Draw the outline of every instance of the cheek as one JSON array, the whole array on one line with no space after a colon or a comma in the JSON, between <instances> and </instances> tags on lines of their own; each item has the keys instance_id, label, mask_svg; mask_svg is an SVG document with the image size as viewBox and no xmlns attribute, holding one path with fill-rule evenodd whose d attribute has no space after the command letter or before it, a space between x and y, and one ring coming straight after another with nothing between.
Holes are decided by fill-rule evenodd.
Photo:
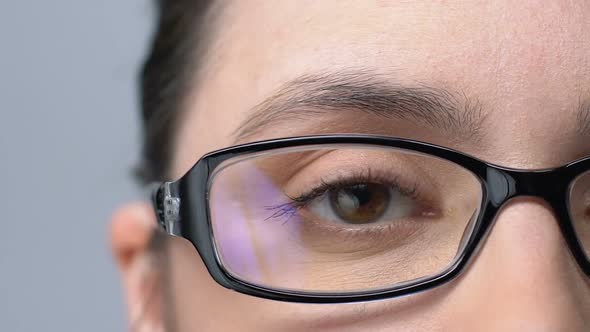
<instances>
[{"instance_id":1,"label":"cheek","mask_svg":"<svg viewBox=\"0 0 590 332\"><path fill-rule=\"evenodd\" d=\"M244 295L224 288L216 283L209 274L194 247L187 241L179 239L173 239L170 248L171 272L167 281L171 284L172 316L173 322L179 331L279 331L301 331L302 322L307 313L315 311L312 306L271 301Z\"/></svg>"},{"instance_id":2,"label":"cheek","mask_svg":"<svg viewBox=\"0 0 590 332\"><path fill-rule=\"evenodd\" d=\"M170 285L171 297L171 318L178 331L218 331L243 330L243 326L247 326L254 323L252 313L257 311L255 306L247 306L244 300L239 298L239 295L216 284L210 276L195 248L186 240L174 238L170 240L171 244L168 258L171 262L169 269L170 273L167 281Z\"/></svg>"}]
</instances>

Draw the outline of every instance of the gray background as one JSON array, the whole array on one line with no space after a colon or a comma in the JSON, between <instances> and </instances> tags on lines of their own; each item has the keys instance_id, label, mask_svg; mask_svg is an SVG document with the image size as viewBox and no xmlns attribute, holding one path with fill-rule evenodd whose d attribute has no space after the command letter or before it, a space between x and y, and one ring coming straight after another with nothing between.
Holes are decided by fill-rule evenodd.
<instances>
[{"instance_id":1,"label":"gray background","mask_svg":"<svg viewBox=\"0 0 590 332\"><path fill-rule=\"evenodd\" d=\"M56 1L2 0L0 6L0 209L0 331L124 331L126 327L125 309L118 277L108 249L106 228L110 213L121 203L142 197L129 172L137 159L139 138L135 82L137 66L146 47L152 24L152 8L149 0Z\"/></svg>"}]
</instances>

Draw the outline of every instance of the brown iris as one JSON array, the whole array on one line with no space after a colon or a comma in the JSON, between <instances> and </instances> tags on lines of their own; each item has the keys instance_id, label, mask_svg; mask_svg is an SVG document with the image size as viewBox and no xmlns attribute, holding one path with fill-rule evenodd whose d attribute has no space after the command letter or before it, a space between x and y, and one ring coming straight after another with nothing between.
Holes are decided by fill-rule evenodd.
<instances>
[{"instance_id":1,"label":"brown iris","mask_svg":"<svg viewBox=\"0 0 590 332\"><path fill-rule=\"evenodd\" d=\"M334 190L329 193L329 200L332 208L337 216L344 222L352 224L365 224L374 222L384 214L390 202L391 196L389 187L381 184L366 183L364 184L356 184L345 186L337 190Z\"/></svg>"}]
</instances>

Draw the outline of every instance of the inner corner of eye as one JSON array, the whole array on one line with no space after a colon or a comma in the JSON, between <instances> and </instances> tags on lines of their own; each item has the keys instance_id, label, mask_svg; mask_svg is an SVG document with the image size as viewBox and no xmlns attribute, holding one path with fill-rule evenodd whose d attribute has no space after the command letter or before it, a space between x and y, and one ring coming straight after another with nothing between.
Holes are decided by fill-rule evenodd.
<instances>
[{"instance_id":1,"label":"inner corner of eye","mask_svg":"<svg viewBox=\"0 0 590 332\"><path fill-rule=\"evenodd\" d=\"M439 202L426 200L422 200L419 198L415 200L415 204L417 204L416 211L416 215L426 219L436 219L440 218L444 216L452 215L454 212L444 208L444 207L440 206Z\"/></svg>"},{"instance_id":2,"label":"inner corner of eye","mask_svg":"<svg viewBox=\"0 0 590 332\"><path fill-rule=\"evenodd\" d=\"M432 219L441 217L443 214L441 211L430 208L428 208L421 211L421 217Z\"/></svg>"}]
</instances>

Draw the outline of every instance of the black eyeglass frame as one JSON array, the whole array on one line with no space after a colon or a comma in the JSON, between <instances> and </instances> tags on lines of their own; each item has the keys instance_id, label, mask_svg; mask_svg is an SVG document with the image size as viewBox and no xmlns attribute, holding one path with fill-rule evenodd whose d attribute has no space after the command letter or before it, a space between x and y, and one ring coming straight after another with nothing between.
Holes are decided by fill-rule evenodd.
<instances>
[{"instance_id":1,"label":"black eyeglass frame","mask_svg":"<svg viewBox=\"0 0 590 332\"><path fill-rule=\"evenodd\" d=\"M183 176L176 181L160 183L153 192L153 202L160 228L169 234L181 237L191 242L199 254L212 278L221 286L252 296L281 301L307 303L343 303L379 300L417 293L444 284L459 275L480 247L494 223L496 214L506 202L518 196L533 196L545 200L553 209L561 231L572 254L583 272L590 277L590 261L576 235L569 211L569 194L571 185L577 177L590 170L590 156L556 168L536 170L513 169L492 164L452 149L418 141L393 137L366 135L338 134L295 137L269 140L240 145L212 152L205 155ZM218 166L228 160L256 153L285 148L332 144L359 144L402 149L436 157L449 161L469 171L479 179L482 187L482 202L470 236L450 267L438 274L388 289L347 293L312 293L272 289L251 284L235 277L224 268L215 248L208 201L210 178Z\"/></svg>"}]
</instances>

